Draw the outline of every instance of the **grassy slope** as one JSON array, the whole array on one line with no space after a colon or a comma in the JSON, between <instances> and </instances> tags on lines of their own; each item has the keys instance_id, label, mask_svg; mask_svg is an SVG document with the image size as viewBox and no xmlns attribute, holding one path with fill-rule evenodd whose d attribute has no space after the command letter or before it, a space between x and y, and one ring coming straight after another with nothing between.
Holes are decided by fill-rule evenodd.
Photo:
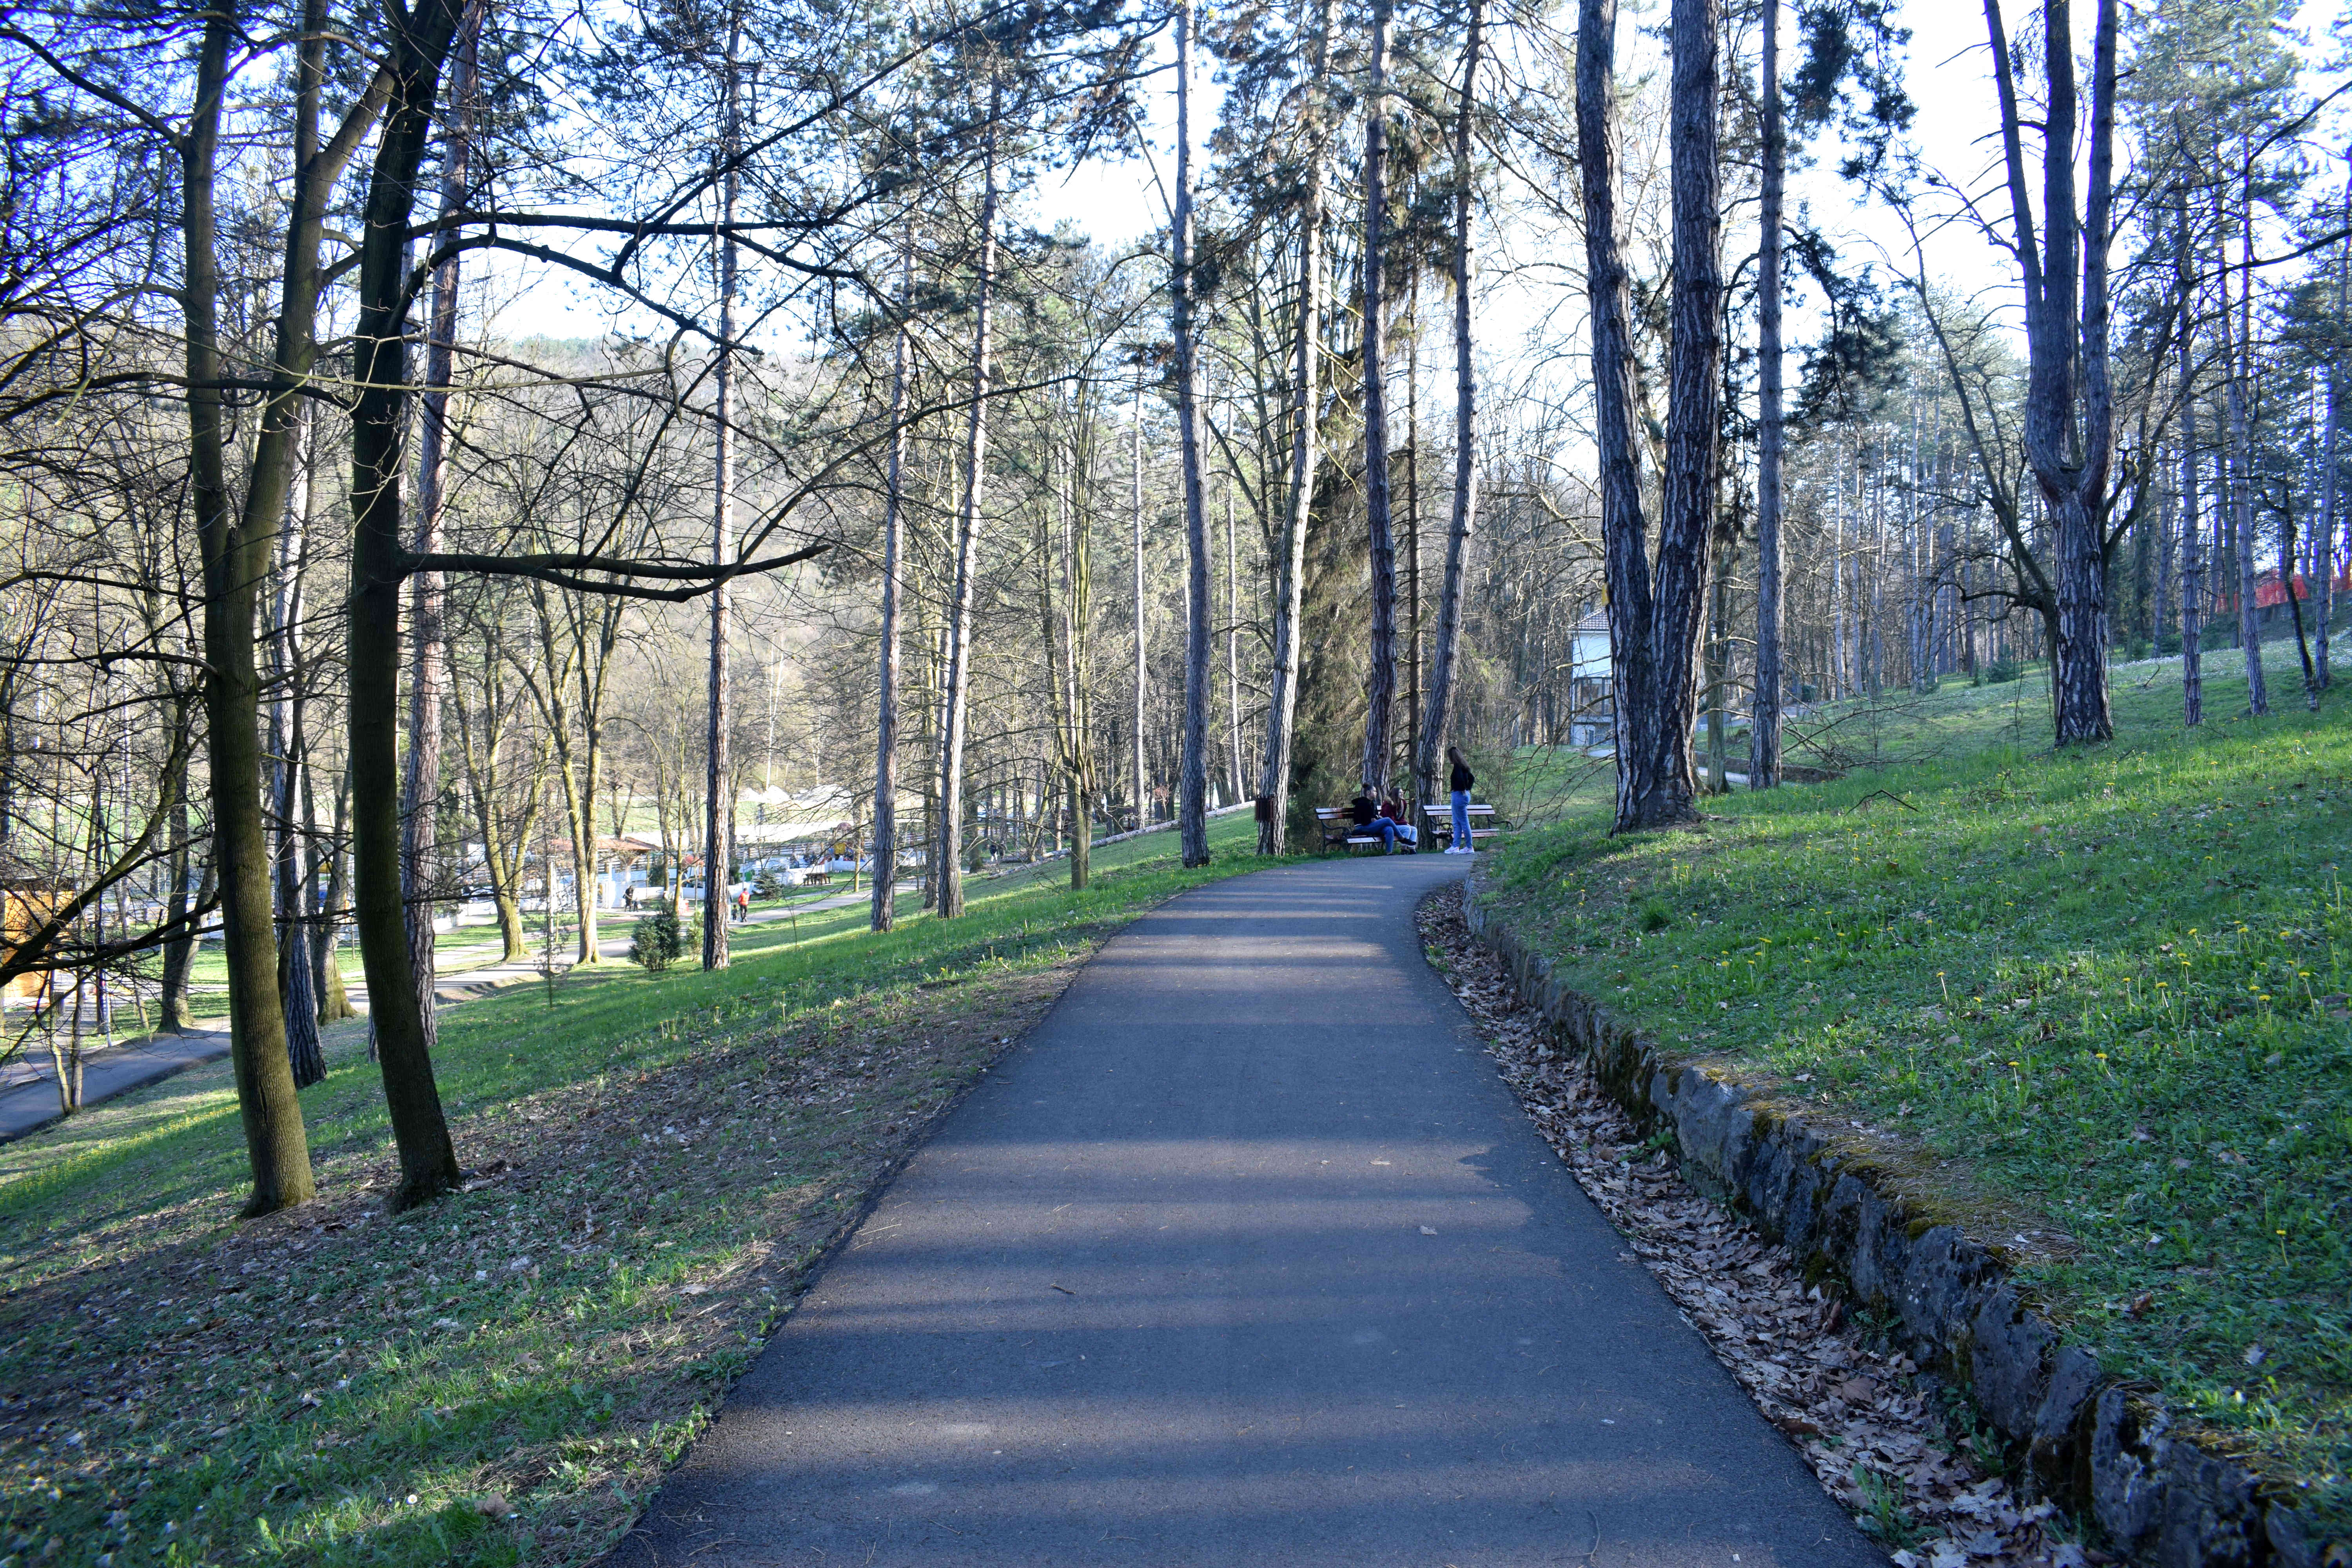
<instances>
[{"instance_id":1,"label":"grassy slope","mask_svg":"<svg viewBox=\"0 0 2352 1568\"><path fill-rule=\"evenodd\" d=\"M1517 837L1498 858L1496 893L1560 959L1571 984L1888 1152L1915 1186L2011 1248L2028 1280L2115 1365L2160 1384L2198 1422L2306 1489L2323 1517L2352 1519L2352 919L2341 879L2352 836L2352 717L2340 695L2317 717L2303 710L2299 677L2273 673L2273 716L2248 719L2230 655L2208 656L2207 726L2190 734L2179 724L2177 664L2117 670L2118 743L2071 755L2018 747L2018 688L1958 689L1842 729L1875 731L1883 758L1915 758L1826 784L1720 800L1704 833L1606 838L1606 815L1587 811ZM2039 722L2037 680L2022 695L2023 723Z\"/></svg>"},{"instance_id":2,"label":"grassy slope","mask_svg":"<svg viewBox=\"0 0 2352 1568\"><path fill-rule=\"evenodd\" d=\"M380 1095L356 1028L336 1033L330 1079L305 1095L322 1193L319 1205L264 1222L236 1224L243 1162L225 1065L188 1074L0 1151L0 1562L215 1563L277 1553L318 1563L579 1562L606 1546L776 1322L799 1274L858 1212L871 1188L1111 929L1181 888L1255 867L1245 814L1212 824L1217 864L1191 873L1176 867L1173 833L1101 850L1096 887L1069 896L1055 865L975 886L964 921L909 919L887 938L862 933L862 910L738 930L734 969L649 976L625 966L508 992L444 1016L437 1066L462 1158L485 1173L478 1189L396 1221L373 1212L392 1165Z\"/></svg>"}]
</instances>

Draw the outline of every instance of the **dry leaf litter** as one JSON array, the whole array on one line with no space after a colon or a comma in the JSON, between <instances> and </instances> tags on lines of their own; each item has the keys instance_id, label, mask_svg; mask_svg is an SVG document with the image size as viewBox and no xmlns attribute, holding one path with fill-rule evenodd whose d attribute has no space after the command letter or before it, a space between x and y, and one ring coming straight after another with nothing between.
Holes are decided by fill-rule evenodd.
<instances>
[{"instance_id":1,"label":"dry leaf litter","mask_svg":"<svg viewBox=\"0 0 2352 1568\"><path fill-rule=\"evenodd\" d=\"M2024 1503L2002 1477L1987 1470L1899 1352L1873 1346L1835 1292L1805 1283L1794 1259L1732 1212L1690 1187L1666 1152L1643 1139L1623 1110L1597 1085L1587 1060L1544 1054L1539 1015L1521 1003L1502 960L1475 942L1461 918L1460 888L1436 893L1419 910L1419 925L1431 955L1486 1037L1503 1074L1546 1139L1767 1417L1794 1442L1827 1491L1906 1568L2075 1568L2115 1559L2060 1537L2065 1522L2047 1502Z\"/></svg>"}]
</instances>

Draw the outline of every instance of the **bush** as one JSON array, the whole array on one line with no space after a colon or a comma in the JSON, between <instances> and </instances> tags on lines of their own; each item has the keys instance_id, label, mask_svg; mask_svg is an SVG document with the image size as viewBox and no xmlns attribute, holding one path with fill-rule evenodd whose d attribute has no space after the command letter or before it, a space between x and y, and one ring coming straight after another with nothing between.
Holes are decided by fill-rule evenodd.
<instances>
[{"instance_id":1,"label":"bush","mask_svg":"<svg viewBox=\"0 0 2352 1568\"><path fill-rule=\"evenodd\" d=\"M772 872L763 872L756 879L753 886L754 896L761 900L771 900L782 896L786 889L782 881Z\"/></svg>"},{"instance_id":2,"label":"bush","mask_svg":"<svg viewBox=\"0 0 2352 1568\"><path fill-rule=\"evenodd\" d=\"M1998 661L1989 663L1982 667L1981 678L1984 684L1990 685L2008 683L2019 679L2021 673L2021 666L2013 662Z\"/></svg>"},{"instance_id":3,"label":"bush","mask_svg":"<svg viewBox=\"0 0 2352 1568\"><path fill-rule=\"evenodd\" d=\"M665 908L639 918L629 952L629 958L650 973L658 973L677 959L683 950L684 935L681 923L674 910Z\"/></svg>"}]
</instances>

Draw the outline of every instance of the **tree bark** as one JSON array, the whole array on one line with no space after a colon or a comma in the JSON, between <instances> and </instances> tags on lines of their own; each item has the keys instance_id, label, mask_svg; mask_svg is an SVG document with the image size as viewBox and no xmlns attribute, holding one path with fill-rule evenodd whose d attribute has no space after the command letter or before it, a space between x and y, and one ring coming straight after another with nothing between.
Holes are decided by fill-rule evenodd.
<instances>
[{"instance_id":1,"label":"tree bark","mask_svg":"<svg viewBox=\"0 0 2352 1568\"><path fill-rule=\"evenodd\" d=\"M1238 586L1238 556L1233 491L1230 480L1224 488L1227 626L1225 638L1230 762L1229 788L1234 801L1238 802L1244 794L1244 742L1240 678L1240 625Z\"/></svg>"},{"instance_id":2,"label":"tree bark","mask_svg":"<svg viewBox=\"0 0 2352 1568\"><path fill-rule=\"evenodd\" d=\"M1632 436L1633 366L1629 280L1616 234L1617 167L1612 0L1581 0L1577 68L1580 173L1586 223L1604 549L1614 676L1617 792L1614 833L1696 822L1691 744L1694 713L1693 658L1701 621L1715 494L1722 343L1717 112L1718 71L1716 0L1675 0L1670 21L1673 58L1670 121L1673 217L1669 410L1654 579L1648 556Z\"/></svg>"},{"instance_id":3,"label":"tree bark","mask_svg":"<svg viewBox=\"0 0 2352 1568\"><path fill-rule=\"evenodd\" d=\"M205 586L204 633L215 864L221 888L234 1070L253 1184L243 1212L249 1218L309 1201L315 1190L278 987L267 826L262 807L255 627L259 587L266 579L278 507L238 520L231 506L226 468L227 444L218 336L219 277L214 199L218 139L229 56L240 26L235 5L226 4L207 14L198 48L194 110L181 146L184 261L184 292L191 448L190 486ZM272 391L299 353L283 320ZM248 502L267 485L259 465L248 480ZM302 281L289 275L284 288L293 295ZM299 258L290 230L289 256Z\"/></svg>"},{"instance_id":4,"label":"tree bark","mask_svg":"<svg viewBox=\"0 0 2352 1568\"><path fill-rule=\"evenodd\" d=\"M2340 379L2342 353L2340 344L2330 343L2326 368L2322 458L2324 468L2321 521L2315 542L2315 609L2318 626L2315 679L2320 690L2331 686L2330 632L2332 625L2338 505L2337 439L2340 424ZM2336 284L2336 320L2339 332L2347 318L2347 285L2352 285L2352 235L2348 237L2338 256ZM2348 171L2344 212L2352 215L2352 171Z\"/></svg>"},{"instance_id":5,"label":"tree bark","mask_svg":"<svg viewBox=\"0 0 2352 1568\"><path fill-rule=\"evenodd\" d=\"M2097 0L2087 184L2084 209L2077 215L2074 159L2078 103L2069 0L2052 0L2042 9L2047 89L2043 118L2043 233L2038 244L2027 189L2021 113L1999 0L1985 0L2016 244L2024 276L2029 369L2023 423L2024 448L2044 503L2055 559L2053 595L2047 616L2052 636L2053 725L2058 744L2101 742L2113 735L2105 663L2107 648L2105 489L2113 448L2107 263L2111 214L2117 16L2116 0Z\"/></svg>"},{"instance_id":6,"label":"tree bark","mask_svg":"<svg viewBox=\"0 0 2352 1568\"><path fill-rule=\"evenodd\" d=\"M894 924L897 881L898 738L900 668L900 583L903 522L904 471L908 442L906 417L908 397L909 311L911 308L914 264L911 216L902 243L902 270L894 337L890 443L884 530L877 719L877 766L873 812L875 849L870 927L876 932L890 931Z\"/></svg>"},{"instance_id":7,"label":"tree bark","mask_svg":"<svg viewBox=\"0 0 2352 1568\"><path fill-rule=\"evenodd\" d=\"M2203 576L2201 557L2202 539L2194 346L2195 305L2189 211L2185 191L2175 189L2179 238L2175 259L2175 279L2182 321L2178 368L2182 388L2182 427L2179 471L2182 511L2179 603L2184 723L2191 728L2202 723L2201 656Z\"/></svg>"},{"instance_id":8,"label":"tree bark","mask_svg":"<svg viewBox=\"0 0 2352 1568\"><path fill-rule=\"evenodd\" d=\"M173 768L164 784L170 814L165 910L173 929L182 931L191 910L208 899L212 886L211 861L206 858L197 897L191 900L189 880L196 873L194 837L191 829L187 764L184 759ZM192 1026L187 1009L187 978L195 939L186 934L175 936L163 945L159 983L159 1031L184 1034ZM173 699L173 724L182 733L194 720L185 696Z\"/></svg>"},{"instance_id":9,"label":"tree bark","mask_svg":"<svg viewBox=\"0 0 2352 1568\"><path fill-rule=\"evenodd\" d=\"M1318 356L1322 296L1326 107L1322 96L1328 72L1328 45L1336 26L1336 0L1320 0L1312 47L1312 87L1306 113L1308 121L1306 187L1300 214L1299 266L1290 415L1293 426L1288 494L1276 564L1273 652L1259 795L1269 804L1259 823L1258 853L1272 856L1284 855L1301 660L1300 642L1305 549L1318 459Z\"/></svg>"},{"instance_id":10,"label":"tree bark","mask_svg":"<svg viewBox=\"0 0 2352 1568\"><path fill-rule=\"evenodd\" d=\"M434 1079L428 1037L407 931L402 889L399 732L400 606L407 560L402 537L402 439L407 415L405 246L439 76L461 16L456 0L427 0L391 26L389 69L394 80L364 201L353 370L359 385L352 416L354 536L348 640L349 762L352 790L354 908L388 1111L399 1155L401 1174L386 1203L395 1212L430 1200L457 1186L460 1174Z\"/></svg>"},{"instance_id":11,"label":"tree bark","mask_svg":"<svg viewBox=\"0 0 2352 1568\"><path fill-rule=\"evenodd\" d=\"M709 595L709 643L701 962L704 971L729 968L730 962L729 884L732 881L733 813L736 795L732 774L729 642L731 585L721 578ZM720 156L723 165L720 222L729 226L719 242L719 321L714 406L715 447L713 566L732 565L736 552L734 521L735 449L733 425L734 312L739 250L731 229L740 186L738 162L739 87L737 64L741 26L740 13L730 23L722 91ZM593 891L583 885L576 892L585 920Z\"/></svg>"},{"instance_id":12,"label":"tree bark","mask_svg":"<svg viewBox=\"0 0 2352 1568\"><path fill-rule=\"evenodd\" d=\"M436 1043L435 897L443 892L437 836L443 759L442 709L447 657L443 574L421 570L409 578L411 663L409 735L402 806L402 872L412 960L427 1049ZM416 551L426 554L443 550L448 448L447 423L462 259L455 252L443 258L433 272L425 384L419 404ZM445 132L439 207L444 222L467 203L480 7L469 5L456 49ZM437 237L445 243L457 236L446 228Z\"/></svg>"},{"instance_id":13,"label":"tree bark","mask_svg":"<svg viewBox=\"0 0 2352 1568\"><path fill-rule=\"evenodd\" d=\"M300 866L299 807L302 795L307 675L300 652L300 624L304 615L303 581L311 505L310 467L305 451L299 453L279 543L274 610L273 669L276 688L269 720L278 827L274 866L277 912L283 936L278 957L281 1008L286 1022L289 1062L298 1089L322 1081L327 1073L320 1041ZM298 408L298 449L309 446L309 410Z\"/></svg>"},{"instance_id":14,"label":"tree bark","mask_svg":"<svg viewBox=\"0 0 2352 1568\"><path fill-rule=\"evenodd\" d=\"M1471 229L1475 87L1482 42L1483 0L1472 0L1468 13L1462 88L1454 133L1455 185L1453 269L1456 382L1455 464L1447 548L1434 642L1414 762L1415 805L1444 800L1437 780L1452 718L1454 678L1463 615L1464 582L1477 510L1476 432L1476 390L1472 341L1474 257Z\"/></svg>"},{"instance_id":15,"label":"tree bark","mask_svg":"<svg viewBox=\"0 0 2352 1568\"><path fill-rule=\"evenodd\" d=\"M1754 691L1751 696L1749 788L1772 789L1780 782L1780 729L1783 675L1780 536L1784 441L1782 308L1782 229L1786 176L1786 140L1778 69L1781 0L1763 0L1761 79L1762 107L1762 161L1759 221L1761 241L1759 268L1759 447L1757 485L1758 579Z\"/></svg>"},{"instance_id":16,"label":"tree bark","mask_svg":"<svg viewBox=\"0 0 2352 1568\"><path fill-rule=\"evenodd\" d=\"M939 773L940 799L937 849L938 915L946 920L964 913L962 867L963 755L967 741L971 626L975 599L976 545L984 486L996 242L995 226L999 197L997 125L1002 105L1001 79L992 68L989 116L983 152L983 191L976 294L972 395L966 444L966 481L957 525Z\"/></svg>"},{"instance_id":17,"label":"tree bark","mask_svg":"<svg viewBox=\"0 0 2352 1568\"><path fill-rule=\"evenodd\" d=\"M2249 713L2258 716L2268 713L2267 688L2262 663L2257 585L2257 556L2252 506L2254 474L2246 379L2252 373L2251 337L2251 193L2248 189L2245 215L2246 268L2240 281L2239 321L2233 327L2226 257L2219 276L2221 341L2228 428L2230 479L2226 500L2232 523L2238 630L2247 682Z\"/></svg>"},{"instance_id":18,"label":"tree bark","mask_svg":"<svg viewBox=\"0 0 2352 1568\"><path fill-rule=\"evenodd\" d=\"M1193 318L1194 220L1191 185L1190 110L1193 14L1192 0L1176 0L1175 18L1178 102L1175 193L1171 224L1171 322L1176 357L1181 457L1186 530L1188 616L1183 717L1181 744L1179 830L1182 862L1187 868L1206 865L1210 858L1206 826L1208 714L1212 649L1210 542L1206 524L1200 431L1201 374Z\"/></svg>"},{"instance_id":19,"label":"tree bark","mask_svg":"<svg viewBox=\"0 0 2352 1568\"><path fill-rule=\"evenodd\" d=\"M1131 491L1134 655L1132 720L1130 732L1136 828L1150 823L1145 740L1148 669L1147 647L1143 444L1143 413L1146 364L1144 351L1139 350L1133 401L1131 436Z\"/></svg>"},{"instance_id":20,"label":"tree bark","mask_svg":"<svg viewBox=\"0 0 2352 1568\"><path fill-rule=\"evenodd\" d=\"M1395 690L1395 613L1396 578L1391 517L1385 391L1387 79L1391 0L1373 0L1363 180L1366 202L1362 261L1361 353L1365 472L1364 486L1370 579L1370 638L1368 672L1366 731L1360 775L1364 789L1377 799L1385 793L1391 764L1390 735Z\"/></svg>"}]
</instances>

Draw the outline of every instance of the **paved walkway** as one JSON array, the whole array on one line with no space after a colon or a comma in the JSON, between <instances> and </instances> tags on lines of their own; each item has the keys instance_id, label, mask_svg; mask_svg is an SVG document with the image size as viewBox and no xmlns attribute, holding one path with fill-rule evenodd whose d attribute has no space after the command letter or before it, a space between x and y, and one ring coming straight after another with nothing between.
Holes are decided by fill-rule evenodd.
<instances>
[{"instance_id":1,"label":"paved walkway","mask_svg":"<svg viewBox=\"0 0 2352 1568\"><path fill-rule=\"evenodd\" d=\"M1853 1568L1885 1562L1822 1491L1538 1138L1420 951L1411 910L1464 862L1434 856L1350 859L1261 873L1192 891L1109 942L1055 1008L919 1153L743 1381L611 1564L1044 1565L1160 1564L1458 1568L1530 1564Z\"/></svg>"},{"instance_id":2,"label":"paved walkway","mask_svg":"<svg viewBox=\"0 0 2352 1568\"><path fill-rule=\"evenodd\" d=\"M228 1054L231 1040L226 1028L149 1037L118 1047L85 1047L82 1107L86 1108ZM10 1142L61 1120L56 1078L44 1051L36 1044L0 1071L0 1143ZM436 993L439 1007L456 1006L515 984L539 981L542 973L534 961L522 964L486 964L436 976ZM869 903L869 890L830 895L786 909L754 910L752 923L787 921L794 915ZM608 961L626 961L633 935L634 916L606 910L600 916L600 929L618 929L618 937L599 937L598 952ZM352 1000L364 1010L367 992L353 954L346 982ZM487 948L495 947L494 932Z\"/></svg>"},{"instance_id":3,"label":"paved walkway","mask_svg":"<svg viewBox=\"0 0 2352 1568\"><path fill-rule=\"evenodd\" d=\"M226 1031L194 1031L184 1036L161 1036L84 1054L83 1103L87 1106L176 1074L184 1069L228 1054L230 1041ZM37 1038L27 1045L26 1056L37 1063L37 1077L28 1071L0 1088L0 1143L21 1136L62 1119L57 1080Z\"/></svg>"}]
</instances>

